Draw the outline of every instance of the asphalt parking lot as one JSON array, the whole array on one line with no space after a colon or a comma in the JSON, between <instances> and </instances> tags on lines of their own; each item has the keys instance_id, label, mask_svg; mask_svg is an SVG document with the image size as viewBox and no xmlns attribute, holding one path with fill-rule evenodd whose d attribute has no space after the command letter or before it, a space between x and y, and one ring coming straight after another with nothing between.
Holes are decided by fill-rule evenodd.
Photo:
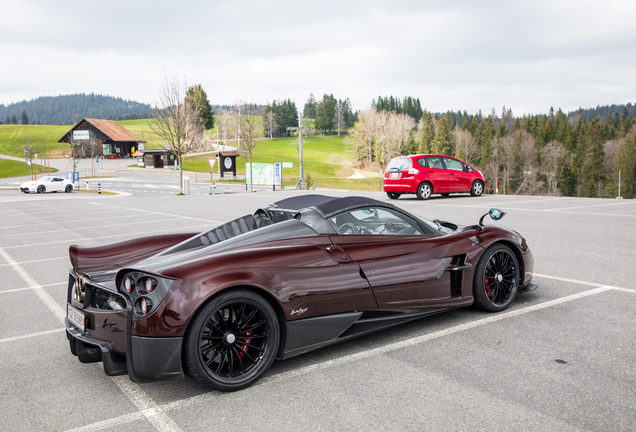
<instances>
[{"instance_id":1,"label":"asphalt parking lot","mask_svg":"<svg viewBox=\"0 0 636 432\"><path fill-rule=\"evenodd\" d=\"M258 207L301 192L267 192L179 197L152 195L116 196L77 194L24 195L14 191L0 191L0 382L1 430L89 431L310 430L351 430L636 431L636 263L636 200L505 196L434 198L425 202L406 197L391 203L426 217L473 225L492 206L509 212L499 224L522 232L534 253L537 290L517 297L513 306L503 313L491 314L467 308L437 315L274 364L271 370L255 386L231 394L212 391L188 377L183 381L134 384L125 376L108 378L98 364L82 364L70 352L63 328L65 312L69 244L97 245L153 233L202 230L254 211ZM341 196L353 194L345 191L318 192ZM386 200L380 192L367 195Z\"/></svg>"}]
</instances>

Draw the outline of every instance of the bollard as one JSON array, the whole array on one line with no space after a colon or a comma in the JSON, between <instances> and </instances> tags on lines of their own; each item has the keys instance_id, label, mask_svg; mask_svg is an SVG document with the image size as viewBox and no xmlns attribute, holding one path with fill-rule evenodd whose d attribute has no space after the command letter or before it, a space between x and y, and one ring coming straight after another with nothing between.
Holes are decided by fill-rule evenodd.
<instances>
[{"instance_id":1,"label":"bollard","mask_svg":"<svg viewBox=\"0 0 636 432\"><path fill-rule=\"evenodd\" d=\"M210 187L210 193L211 195L215 195L216 187L216 186L215 182L211 182Z\"/></svg>"},{"instance_id":2,"label":"bollard","mask_svg":"<svg viewBox=\"0 0 636 432\"><path fill-rule=\"evenodd\" d=\"M88 180L85 181L86 185L86 190L90 189L89 188L89 184Z\"/></svg>"},{"instance_id":3,"label":"bollard","mask_svg":"<svg viewBox=\"0 0 636 432\"><path fill-rule=\"evenodd\" d=\"M183 184L182 186L184 195L190 195L190 178L187 176L183 176Z\"/></svg>"},{"instance_id":4,"label":"bollard","mask_svg":"<svg viewBox=\"0 0 636 432\"><path fill-rule=\"evenodd\" d=\"M98 181L98 194L101 194L101 185Z\"/></svg>"}]
</instances>

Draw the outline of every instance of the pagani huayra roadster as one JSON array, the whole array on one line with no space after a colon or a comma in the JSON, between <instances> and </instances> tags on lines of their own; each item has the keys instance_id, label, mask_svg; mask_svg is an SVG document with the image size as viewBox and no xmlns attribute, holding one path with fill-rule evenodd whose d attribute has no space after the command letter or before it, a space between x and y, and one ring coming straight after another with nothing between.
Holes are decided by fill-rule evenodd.
<instances>
[{"instance_id":1,"label":"pagani huayra roadster","mask_svg":"<svg viewBox=\"0 0 636 432\"><path fill-rule=\"evenodd\" d=\"M444 221L423 219L388 203L364 197L337 198L319 195L301 195L279 201L245 216L203 232L151 236L95 247L71 246L66 326L71 351L82 362L102 361L106 375L128 374L134 382L181 379L187 370L195 379L226 392L250 386L268 369L274 359L284 359L425 316L473 304L482 309L495 312L508 308L518 292L533 290L533 257L524 238L515 231L483 224L484 215L476 226L460 226ZM506 213L494 208L488 214L496 221Z\"/></svg>"}]
</instances>

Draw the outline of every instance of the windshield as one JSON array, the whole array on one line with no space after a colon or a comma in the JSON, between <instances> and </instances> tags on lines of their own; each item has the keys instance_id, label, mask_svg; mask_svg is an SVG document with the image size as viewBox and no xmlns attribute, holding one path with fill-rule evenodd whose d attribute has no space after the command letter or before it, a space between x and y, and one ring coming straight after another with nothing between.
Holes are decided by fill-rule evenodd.
<instances>
[{"instance_id":1,"label":"windshield","mask_svg":"<svg viewBox=\"0 0 636 432\"><path fill-rule=\"evenodd\" d=\"M395 158L390 161L387 167L386 171L397 172L401 172L410 169L412 166L412 162L410 158L406 158Z\"/></svg>"},{"instance_id":2,"label":"windshield","mask_svg":"<svg viewBox=\"0 0 636 432\"><path fill-rule=\"evenodd\" d=\"M45 176L40 178L40 181L47 182L52 180L52 177L48 176Z\"/></svg>"}]
</instances>

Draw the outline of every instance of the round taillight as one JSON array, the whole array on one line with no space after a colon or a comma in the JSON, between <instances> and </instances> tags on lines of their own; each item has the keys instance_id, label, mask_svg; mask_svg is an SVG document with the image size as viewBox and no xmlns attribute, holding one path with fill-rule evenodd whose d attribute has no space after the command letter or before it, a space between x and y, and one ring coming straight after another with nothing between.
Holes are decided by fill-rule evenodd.
<instances>
[{"instance_id":1,"label":"round taillight","mask_svg":"<svg viewBox=\"0 0 636 432\"><path fill-rule=\"evenodd\" d=\"M141 310L143 314L145 314L147 313L149 308L148 307L148 301L145 299L147 298L142 298L141 303Z\"/></svg>"},{"instance_id":2,"label":"round taillight","mask_svg":"<svg viewBox=\"0 0 636 432\"><path fill-rule=\"evenodd\" d=\"M124 281L124 287L127 292L130 293L132 289L132 283L130 278L128 277L126 277Z\"/></svg>"},{"instance_id":3,"label":"round taillight","mask_svg":"<svg viewBox=\"0 0 636 432\"><path fill-rule=\"evenodd\" d=\"M147 278L145 281L145 285L146 291L150 293L151 292L153 291L153 286L151 278Z\"/></svg>"}]
</instances>

